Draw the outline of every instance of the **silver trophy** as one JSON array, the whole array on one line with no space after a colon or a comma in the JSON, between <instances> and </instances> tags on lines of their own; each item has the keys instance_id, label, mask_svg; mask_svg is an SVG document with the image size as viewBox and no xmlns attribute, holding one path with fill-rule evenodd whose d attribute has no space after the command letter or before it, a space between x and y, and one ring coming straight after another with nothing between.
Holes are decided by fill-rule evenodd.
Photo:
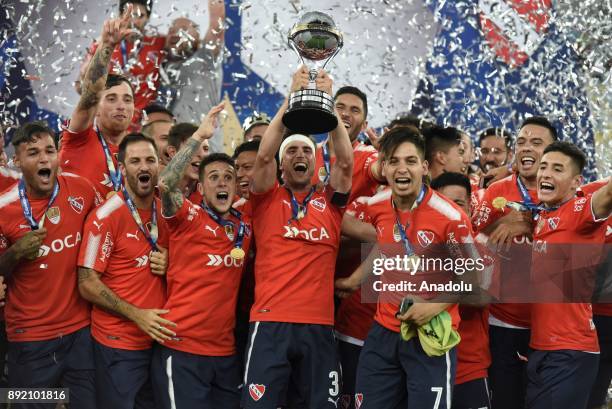
<instances>
[{"instance_id":1,"label":"silver trophy","mask_svg":"<svg viewBox=\"0 0 612 409\"><path fill-rule=\"evenodd\" d=\"M315 134L326 133L336 128L338 123L334 110L334 102L333 97L325 92L316 89L315 80L319 71L325 68L331 59L339 52L343 45L343 35L337 28L332 18L323 12L306 12L289 32L288 39L289 46L297 53L303 64L310 68L309 74L310 78L309 88L292 92L289 97L288 108L282 119L285 126L294 131L302 133Z\"/></svg>"}]
</instances>

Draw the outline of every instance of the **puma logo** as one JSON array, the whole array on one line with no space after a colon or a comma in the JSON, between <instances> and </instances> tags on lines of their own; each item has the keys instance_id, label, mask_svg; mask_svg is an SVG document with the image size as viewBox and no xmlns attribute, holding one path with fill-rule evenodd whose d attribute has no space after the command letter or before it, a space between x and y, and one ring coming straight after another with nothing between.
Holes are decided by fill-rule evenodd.
<instances>
[{"instance_id":1,"label":"puma logo","mask_svg":"<svg viewBox=\"0 0 612 409\"><path fill-rule=\"evenodd\" d=\"M138 241L139 241L138 232L138 230L135 230L137 231L134 234L130 233L126 233L127 238L133 238L137 240Z\"/></svg>"},{"instance_id":2,"label":"puma logo","mask_svg":"<svg viewBox=\"0 0 612 409\"><path fill-rule=\"evenodd\" d=\"M206 225L205 228L213 233L216 238L217 236L216 230L217 231L219 227L218 225L215 229L213 229L208 225Z\"/></svg>"},{"instance_id":3,"label":"puma logo","mask_svg":"<svg viewBox=\"0 0 612 409\"><path fill-rule=\"evenodd\" d=\"M98 222L94 220L93 223L97 228L99 232L101 228L103 223L98 223Z\"/></svg>"}]
</instances>

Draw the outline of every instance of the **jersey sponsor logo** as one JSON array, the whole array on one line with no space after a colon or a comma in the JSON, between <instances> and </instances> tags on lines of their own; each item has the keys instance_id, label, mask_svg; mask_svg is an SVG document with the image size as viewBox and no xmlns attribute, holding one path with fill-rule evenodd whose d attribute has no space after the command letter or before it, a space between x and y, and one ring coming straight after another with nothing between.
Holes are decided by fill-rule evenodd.
<instances>
[{"instance_id":1,"label":"jersey sponsor logo","mask_svg":"<svg viewBox=\"0 0 612 409\"><path fill-rule=\"evenodd\" d=\"M135 259L136 263L136 267L138 268L146 266L148 264L149 258L146 254L142 256Z\"/></svg>"},{"instance_id":2,"label":"jersey sponsor logo","mask_svg":"<svg viewBox=\"0 0 612 409\"><path fill-rule=\"evenodd\" d=\"M113 245L111 234L110 232L107 232L105 238L104 242L101 249L100 261L103 262L108 258L109 258Z\"/></svg>"},{"instance_id":3,"label":"jersey sponsor logo","mask_svg":"<svg viewBox=\"0 0 612 409\"><path fill-rule=\"evenodd\" d=\"M78 245L81 240L81 233L77 231L76 235L70 234L62 238L56 239L51 242L49 246L44 244L39 248L38 257L44 257L48 256L51 252L56 253L61 253L64 249L69 248L73 248Z\"/></svg>"},{"instance_id":4,"label":"jersey sponsor logo","mask_svg":"<svg viewBox=\"0 0 612 409\"><path fill-rule=\"evenodd\" d=\"M311 199L310 204L314 209L319 211L320 212L324 212L326 208L326 203L325 198L321 197L319 198Z\"/></svg>"},{"instance_id":5,"label":"jersey sponsor logo","mask_svg":"<svg viewBox=\"0 0 612 409\"><path fill-rule=\"evenodd\" d=\"M355 409L360 409L361 406L363 401L363 395L362 393L359 393L355 394Z\"/></svg>"},{"instance_id":6,"label":"jersey sponsor logo","mask_svg":"<svg viewBox=\"0 0 612 409\"><path fill-rule=\"evenodd\" d=\"M420 245L424 248L428 247L431 243L432 245L435 236L433 232L428 230L419 230L417 233L417 240Z\"/></svg>"},{"instance_id":7,"label":"jersey sponsor logo","mask_svg":"<svg viewBox=\"0 0 612 409\"><path fill-rule=\"evenodd\" d=\"M324 227L318 228L314 228L307 230L301 230L294 226L283 226L285 230L283 237L290 239L297 239L302 238L308 241L320 241L326 238L330 238L329 234Z\"/></svg>"},{"instance_id":8,"label":"jersey sponsor logo","mask_svg":"<svg viewBox=\"0 0 612 409\"><path fill-rule=\"evenodd\" d=\"M551 230L556 230L559 224L560 220L560 218L558 217L554 217L549 219L548 220L548 224Z\"/></svg>"},{"instance_id":9,"label":"jersey sponsor logo","mask_svg":"<svg viewBox=\"0 0 612 409\"><path fill-rule=\"evenodd\" d=\"M547 252L547 242L544 240L536 240L534 244L533 242L533 250L536 252L541 253L543 254Z\"/></svg>"},{"instance_id":10,"label":"jersey sponsor logo","mask_svg":"<svg viewBox=\"0 0 612 409\"><path fill-rule=\"evenodd\" d=\"M78 197L68 196L68 201L71 207L77 214L81 214L83 212L84 208L84 200L82 197Z\"/></svg>"},{"instance_id":11,"label":"jersey sponsor logo","mask_svg":"<svg viewBox=\"0 0 612 409\"><path fill-rule=\"evenodd\" d=\"M135 233L126 233L126 237L128 238L132 238L138 241L139 241L138 233L139 229L136 229Z\"/></svg>"},{"instance_id":12,"label":"jersey sponsor logo","mask_svg":"<svg viewBox=\"0 0 612 409\"><path fill-rule=\"evenodd\" d=\"M250 384L249 387L249 393L251 397L254 401L258 401L264 396L266 388L266 386L261 384Z\"/></svg>"},{"instance_id":13,"label":"jersey sponsor logo","mask_svg":"<svg viewBox=\"0 0 612 409\"><path fill-rule=\"evenodd\" d=\"M53 206L48 209L45 214L46 214L47 219L53 224L57 225L60 221L61 216L59 207L55 206Z\"/></svg>"},{"instance_id":14,"label":"jersey sponsor logo","mask_svg":"<svg viewBox=\"0 0 612 409\"><path fill-rule=\"evenodd\" d=\"M216 232L219 227L220 226L215 227L214 229L212 228L208 225L207 226L206 224L205 229L208 230L213 233L214 236L217 237L217 233Z\"/></svg>"},{"instance_id":15,"label":"jersey sponsor logo","mask_svg":"<svg viewBox=\"0 0 612 409\"><path fill-rule=\"evenodd\" d=\"M214 266L237 267L241 267L243 264L243 259L238 260L233 258L230 254L223 255L211 254L207 254L208 258L209 258L206 266Z\"/></svg>"},{"instance_id":16,"label":"jersey sponsor logo","mask_svg":"<svg viewBox=\"0 0 612 409\"><path fill-rule=\"evenodd\" d=\"M523 245L521 244L532 245L532 239L525 235L519 235L521 236L517 236L513 237L513 243L516 244Z\"/></svg>"}]
</instances>

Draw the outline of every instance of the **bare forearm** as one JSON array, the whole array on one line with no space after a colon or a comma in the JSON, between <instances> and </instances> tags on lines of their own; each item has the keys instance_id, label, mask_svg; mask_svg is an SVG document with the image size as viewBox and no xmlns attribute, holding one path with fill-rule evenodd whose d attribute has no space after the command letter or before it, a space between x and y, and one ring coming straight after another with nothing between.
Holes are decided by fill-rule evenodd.
<instances>
[{"instance_id":1,"label":"bare forearm","mask_svg":"<svg viewBox=\"0 0 612 409\"><path fill-rule=\"evenodd\" d=\"M262 137L256 159L254 169L252 188L254 192L262 192L266 191L274 185L277 167L275 156L280 146L285 129L282 120L282 116L287 108L287 100L285 100Z\"/></svg>"},{"instance_id":2,"label":"bare forearm","mask_svg":"<svg viewBox=\"0 0 612 409\"><path fill-rule=\"evenodd\" d=\"M5 252L0 256L0 275L6 276L6 277L10 276L15 268L19 264L21 257L16 250L12 247Z\"/></svg>"},{"instance_id":3,"label":"bare forearm","mask_svg":"<svg viewBox=\"0 0 612 409\"><path fill-rule=\"evenodd\" d=\"M177 189L186 168L188 164L190 164L194 153L199 149L202 143L201 141L190 137L183 145L183 146L179 151L172 159L162 172L160 176L160 187L162 190L173 191Z\"/></svg>"},{"instance_id":4,"label":"bare forearm","mask_svg":"<svg viewBox=\"0 0 612 409\"><path fill-rule=\"evenodd\" d=\"M79 290L83 298L96 305L116 313L128 319L133 320L133 314L136 308L131 304L125 301L118 296L99 279L98 273L91 269L80 267L78 271L78 282Z\"/></svg>"},{"instance_id":5,"label":"bare forearm","mask_svg":"<svg viewBox=\"0 0 612 409\"><path fill-rule=\"evenodd\" d=\"M82 82L82 91L81 96L76 110L88 110L96 106L99 94L104 88L108 72L108 68L113 51L113 46L107 44L101 43L90 61Z\"/></svg>"},{"instance_id":6,"label":"bare forearm","mask_svg":"<svg viewBox=\"0 0 612 409\"><path fill-rule=\"evenodd\" d=\"M370 224L364 222L352 216L345 213L343 217L341 228L342 234L356 240L363 242L376 242L376 231L374 227Z\"/></svg>"}]
</instances>

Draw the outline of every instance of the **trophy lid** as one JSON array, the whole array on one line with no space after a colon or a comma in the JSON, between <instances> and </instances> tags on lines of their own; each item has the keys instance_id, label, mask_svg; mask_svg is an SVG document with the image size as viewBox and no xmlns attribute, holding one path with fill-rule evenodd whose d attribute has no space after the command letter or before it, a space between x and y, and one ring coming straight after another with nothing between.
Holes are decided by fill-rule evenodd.
<instances>
[{"instance_id":1,"label":"trophy lid","mask_svg":"<svg viewBox=\"0 0 612 409\"><path fill-rule=\"evenodd\" d=\"M337 52L343 45L343 38L342 34L337 28L332 18L323 12L313 11L302 15L299 20L290 31L288 37L289 42L301 56L313 61L320 61L328 58Z\"/></svg>"}]
</instances>

